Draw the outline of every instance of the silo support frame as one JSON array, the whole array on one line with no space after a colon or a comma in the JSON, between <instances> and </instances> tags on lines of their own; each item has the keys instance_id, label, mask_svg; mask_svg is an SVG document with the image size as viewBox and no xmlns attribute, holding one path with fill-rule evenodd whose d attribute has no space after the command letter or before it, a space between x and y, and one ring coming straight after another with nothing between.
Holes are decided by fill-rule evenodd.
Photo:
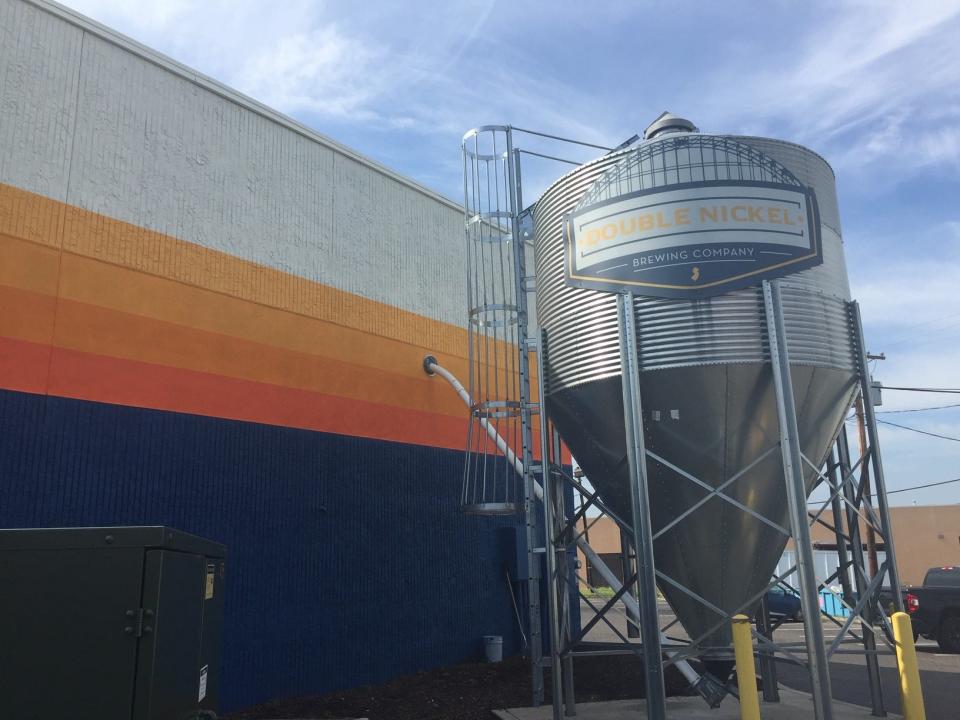
<instances>
[{"instance_id":1,"label":"silo support frame","mask_svg":"<svg viewBox=\"0 0 960 720\"><path fill-rule=\"evenodd\" d=\"M620 314L622 376L625 396L625 430L631 465L632 510L642 510L633 491L642 487L646 468L660 462L707 491L706 499L719 498L796 541L799 568L791 568L746 602L750 605L779 583L789 588L789 576L798 571L805 618L806 642L778 643L771 641L777 622L757 632L758 650L769 661L775 656L810 669L818 718L830 718L828 659L836 652L852 652L840 646L845 635L864 645L856 651L865 653L875 715L884 715L877 668L877 629L889 630L884 614L877 609L876 594L883 577L889 576L895 606L901 601L893 547L858 308L855 303L848 303L851 333L865 406L865 436L860 459L851 465L843 432L838 439L838 458L822 471L800 452L778 281L763 283L764 305L780 422L780 439L763 456L781 452L790 512L789 529L738 501L724 490L750 468L745 468L718 486L700 480L644 448L639 387L639 364L636 360L636 336L624 346L623 339L630 329L624 321L636 321L632 295L621 298L619 305L628 301L630 312ZM515 414L522 429L507 442L482 416L476 421L521 476L527 534L528 568L528 611L535 705L543 696L543 668L552 665L554 717L565 707L567 716L574 714L572 661L575 655L610 651L578 645L588 630L602 620L625 642L629 642L605 614L618 602L638 610L638 619L628 618L628 626L641 626L656 643L629 643L630 650L641 656L656 653L659 661L645 663L662 676L663 668L675 664L712 705L726 692L708 676L698 677L685 659L706 652L730 650L699 645L732 617L653 567L652 543L665 529L636 544L637 574L630 569L624 586L591 547L576 523L587 524L586 509L592 506L611 516L627 536L644 534L642 519L628 523L609 512L602 501L563 471L556 434L549 423L542 385L538 403L531 399L529 353L536 350L541 364L547 337L526 338L527 296L534 289L526 273L524 252L517 252L511 264L515 303L510 306L517 316L519 409ZM504 143L488 151L474 149L476 161L493 165L502 172L503 185L494 187L496 212L467 217L479 226L501 229L494 239L521 248L519 220L522 203L519 150L513 143L515 129L508 126L487 126L473 131L505 134ZM649 573L720 614L713 630L686 643L662 635L677 621L659 629L655 598L644 601L643 576ZM571 619L580 606L571 601L571 588L579 590L577 573L570 571L567 553L577 546L615 592L615 597L598 608L587 599L598 615L572 638ZM859 638L853 620L843 623L830 618L841 630L829 649L825 649L818 595L836 577L843 586L841 602L863 625ZM839 559L838 572L819 584L813 571L808 518L827 526L836 536ZM860 543L860 522L881 536L889 548L888 561L868 576ZM807 512L804 476L810 478L808 467L830 488L830 500L815 513ZM544 588L549 609L550 656L540 657L539 588ZM543 453L539 462L532 455L531 410L539 403ZM569 519L564 504L565 481L590 499ZM865 470L870 467L876 480L876 506L871 500ZM702 501L670 520L671 527L693 514ZM546 577L539 578L540 554L546 554ZM833 526L820 518L828 506L833 513ZM536 505L541 498L545 500L542 517ZM631 590L638 585L641 603ZM889 645L889 638L881 631L879 637ZM539 383L547 376L540 367ZM806 649L806 659L794 654Z\"/></svg>"},{"instance_id":2,"label":"silo support frame","mask_svg":"<svg viewBox=\"0 0 960 720\"><path fill-rule=\"evenodd\" d=\"M847 535L846 540L849 544L849 553L855 589L858 597L863 597L866 593L867 578L865 570L859 518L856 512L855 500L858 494L851 482L840 480L845 502L845 517L834 508L835 523L838 527L846 520ZM886 717L879 670L879 662L876 654L877 648L875 633L864 628L862 639L866 661L866 671L870 689L872 714L877 717ZM837 462L841 478L851 477L849 449L845 430L843 428L836 439ZM866 609L866 619L871 623L875 621L877 610L876 603L870 602Z\"/></svg>"},{"instance_id":3,"label":"silo support frame","mask_svg":"<svg viewBox=\"0 0 960 720\"><path fill-rule=\"evenodd\" d=\"M878 432L873 400L873 391L867 361L867 355L862 328L862 322L858 302L850 302L850 312L853 322L860 382L869 446L867 450L873 470L879 519L882 527L890 584L893 595L892 602L896 611L904 612L903 600L900 590L901 586L892 533L883 466L879 449ZM862 498L864 488L859 491Z\"/></svg>"},{"instance_id":4,"label":"silo support frame","mask_svg":"<svg viewBox=\"0 0 960 720\"><path fill-rule=\"evenodd\" d=\"M811 522L821 522L833 532L841 532L841 537L846 538L850 537L841 531L843 518L835 518L832 526L819 518L820 514L828 507L832 507L840 503L839 494L844 493L843 505L847 505L847 511L865 522L871 522L877 515L869 510L865 515L853 501L859 493L853 485L855 472L862 465L862 461L855 462L852 468L841 461L846 457L843 453L837 467L828 466L821 473L807 457L798 455L832 490L831 496L817 512L804 513ZM827 617L840 628L839 639L848 635L866 644L873 642L875 630L865 616L869 605L866 599L859 603L840 598L843 605L856 617L864 621L863 637L857 637L850 623L841 623L818 608L813 617L820 619ZM698 655L705 649L697 644L729 620L730 614L724 613L718 608L713 608L720 616L719 621L703 635L690 641L686 646L671 644L664 640L668 657L663 666L682 663L686 658ZM573 643L577 643L602 619L624 643L630 642L605 616L606 612L619 601L627 602L626 590L621 587L609 601L598 608L588 598L584 598L596 616L583 627ZM768 655L779 654L783 660L802 666L808 666L803 658L791 651L801 647L795 644L774 642L769 633L761 630L758 634L758 651ZM709 494L693 508L687 509L671 522L676 522L683 519L710 497L717 497L733 504L743 511L758 519L771 523L751 509L735 502L724 491L731 483L751 469L752 464L739 471L715 488L710 488ZM742 612L745 607L760 599L770 587L781 584L793 591L787 579L798 570L795 566L786 570L781 576L775 577L759 593L748 599L737 612ZM584 540L583 533L576 525L583 515L583 508L566 523L566 545L575 543L582 546ZM571 477L564 477L576 490L589 498L589 504L596 505L602 512L608 512L601 500ZM871 583L867 579L863 584L863 591L857 594L862 598L871 598L877 589L878 582ZM876 666L876 650L874 645L862 652L867 655L868 666ZM679 474L697 484L704 483L677 466L668 463ZM765 451L754 463L761 461L780 449L779 441ZM632 533L632 527L610 512L613 520L627 533ZM840 640L836 640L827 655L852 652L839 648ZM817 593L841 574L837 572L816 586ZM709 606L703 598L686 588L680 587L683 592L699 602ZM646 450L647 461L666 462L650 450ZM571 651L573 656L610 652L605 650L595 651ZM642 655L642 646L632 642L628 648L638 655ZM679 586L674 580L658 572L657 577L662 581ZM830 480L830 473L838 469L842 472L839 480ZM876 690L875 697L879 694L879 677L871 685L871 691ZM635 581L635 576L626 580L625 585L630 588ZM773 523L783 533L793 536L792 532ZM882 528L877 530L883 538L889 534ZM709 699L701 682L697 687ZM660 536L668 527L660 530L653 538ZM856 556L851 554L855 559L847 562L854 567ZM773 630L779 627L779 623L772 625ZM660 631L668 630L669 626Z\"/></svg>"}]
</instances>

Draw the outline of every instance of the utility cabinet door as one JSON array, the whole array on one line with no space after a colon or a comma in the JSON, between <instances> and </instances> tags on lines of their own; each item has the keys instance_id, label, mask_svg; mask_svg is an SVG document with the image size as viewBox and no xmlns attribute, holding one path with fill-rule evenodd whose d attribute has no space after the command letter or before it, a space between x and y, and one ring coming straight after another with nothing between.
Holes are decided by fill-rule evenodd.
<instances>
[{"instance_id":1,"label":"utility cabinet door","mask_svg":"<svg viewBox=\"0 0 960 720\"><path fill-rule=\"evenodd\" d=\"M201 675L206 677L203 696L200 705L202 709L218 712L219 708L221 650L225 589L225 559L207 557L206 562L203 626L202 630Z\"/></svg>"},{"instance_id":2,"label":"utility cabinet door","mask_svg":"<svg viewBox=\"0 0 960 720\"><path fill-rule=\"evenodd\" d=\"M206 565L203 556L176 551L155 549L146 551L143 600L144 626L140 644L134 716L135 720L186 720L195 718L199 706L200 656Z\"/></svg>"},{"instance_id":3,"label":"utility cabinet door","mask_svg":"<svg viewBox=\"0 0 960 720\"><path fill-rule=\"evenodd\" d=\"M134 619L130 617L140 606L144 552L141 548L79 548L71 549L29 549L0 551L0 718L22 720L73 720L90 717L99 720L129 720L132 701L137 651Z\"/></svg>"}]
</instances>

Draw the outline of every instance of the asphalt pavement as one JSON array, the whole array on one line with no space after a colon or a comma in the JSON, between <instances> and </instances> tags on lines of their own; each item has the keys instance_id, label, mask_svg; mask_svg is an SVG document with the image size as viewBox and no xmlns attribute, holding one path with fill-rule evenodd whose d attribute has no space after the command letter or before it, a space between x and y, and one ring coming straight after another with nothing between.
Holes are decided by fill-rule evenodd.
<instances>
[{"instance_id":1,"label":"asphalt pavement","mask_svg":"<svg viewBox=\"0 0 960 720\"><path fill-rule=\"evenodd\" d=\"M935 642L921 638L917 644L918 660L928 720L957 720L960 716L960 655L942 654ZM849 641L842 646L843 654L835 654L830 663L832 694L835 699L868 707L870 706L870 696L864 655L844 652L862 647L855 641ZM895 657L884 644L879 661L885 707L888 712L900 713L899 682ZM809 676L804 668L785 662L777 662L778 680L782 685L809 693ZM773 638L778 642L802 646L804 636L802 623L787 623L780 627ZM602 621L591 630L586 639L591 641L614 642L618 640L616 633ZM625 635L626 621L622 606L615 606L608 615L615 628ZM822 621L825 640L829 643L838 633L838 625L825 617ZM660 603L661 627L675 618L666 603ZM587 603L581 602L581 617L584 624L593 616ZM683 633L676 624L668 634L684 637ZM595 605L602 606L603 600L598 600Z\"/></svg>"}]
</instances>

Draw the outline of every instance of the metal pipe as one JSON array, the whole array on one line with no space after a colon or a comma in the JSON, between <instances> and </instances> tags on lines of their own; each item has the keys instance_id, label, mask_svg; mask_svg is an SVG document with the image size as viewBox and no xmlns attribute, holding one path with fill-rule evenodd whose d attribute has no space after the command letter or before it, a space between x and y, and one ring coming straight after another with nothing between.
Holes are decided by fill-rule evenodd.
<instances>
[{"instance_id":1,"label":"metal pipe","mask_svg":"<svg viewBox=\"0 0 960 720\"><path fill-rule=\"evenodd\" d=\"M608 153L613 148L567 138L560 136L545 133L521 128L514 126L509 126L515 131L565 142L593 148L607 151Z\"/></svg>"},{"instance_id":2,"label":"metal pipe","mask_svg":"<svg viewBox=\"0 0 960 720\"><path fill-rule=\"evenodd\" d=\"M576 543L590 564L616 593L624 586L615 574L585 540L582 536L577 536ZM470 408L472 401L469 394L455 376L440 365L434 356L426 356L422 364L427 375L438 375L448 382L465 404ZM515 454L486 419L480 418L480 424L519 474L523 474L523 466ZM680 660L674 664L692 686L699 687L701 677L686 660ZM629 612L639 615L639 604L628 592L620 598ZM533 482L533 490L538 499L543 500L543 490L539 482ZM661 633L660 637L663 644L677 644ZM668 657L676 654L666 650Z\"/></svg>"}]
</instances>

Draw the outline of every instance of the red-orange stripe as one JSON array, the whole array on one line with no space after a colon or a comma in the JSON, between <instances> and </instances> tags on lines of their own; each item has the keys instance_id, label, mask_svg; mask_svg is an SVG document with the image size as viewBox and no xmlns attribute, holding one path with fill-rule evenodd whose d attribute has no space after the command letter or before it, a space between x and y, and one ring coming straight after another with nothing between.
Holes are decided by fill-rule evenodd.
<instances>
[{"instance_id":1,"label":"red-orange stripe","mask_svg":"<svg viewBox=\"0 0 960 720\"><path fill-rule=\"evenodd\" d=\"M51 349L49 345L8 338L0 337L0 388L32 393L43 394L47 389L47 373L50 363Z\"/></svg>"},{"instance_id":2,"label":"red-orange stripe","mask_svg":"<svg viewBox=\"0 0 960 720\"><path fill-rule=\"evenodd\" d=\"M225 377L211 374L52 347L35 343L0 337L0 388L129 406L216 417L459 450L464 449L468 423L465 407L463 418L342 398L321 393ZM534 432L534 454L539 458L539 436ZM496 452L485 439L481 447L487 452ZM564 447L564 462L570 463L569 455Z\"/></svg>"},{"instance_id":3,"label":"red-orange stripe","mask_svg":"<svg viewBox=\"0 0 960 720\"><path fill-rule=\"evenodd\" d=\"M464 446L467 421L431 413L336 397L319 393L128 360L122 360L54 347L48 393L65 397L219 417L423 445L429 445L459 449Z\"/></svg>"}]
</instances>

